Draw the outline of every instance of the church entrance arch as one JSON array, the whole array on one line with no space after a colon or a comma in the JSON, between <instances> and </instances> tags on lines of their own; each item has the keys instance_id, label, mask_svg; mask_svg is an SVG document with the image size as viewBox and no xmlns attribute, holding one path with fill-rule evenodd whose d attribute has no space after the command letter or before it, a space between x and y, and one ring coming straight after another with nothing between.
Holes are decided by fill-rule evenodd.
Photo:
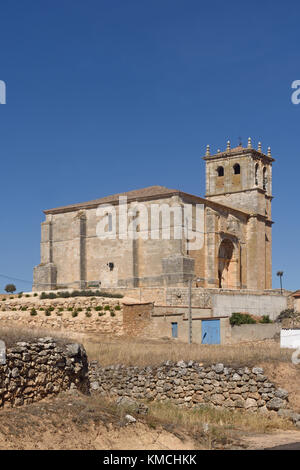
<instances>
[{"instance_id":1,"label":"church entrance arch","mask_svg":"<svg viewBox=\"0 0 300 470\"><path fill-rule=\"evenodd\" d=\"M219 247L218 258L218 276L219 288L239 288L239 262L238 251L236 246L233 241L228 238L224 238L221 243Z\"/></svg>"}]
</instances>

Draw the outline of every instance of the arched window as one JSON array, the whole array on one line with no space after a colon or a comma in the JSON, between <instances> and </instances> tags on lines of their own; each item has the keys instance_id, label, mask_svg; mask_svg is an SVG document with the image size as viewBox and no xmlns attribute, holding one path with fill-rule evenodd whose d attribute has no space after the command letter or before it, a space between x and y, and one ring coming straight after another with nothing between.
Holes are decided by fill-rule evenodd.
<instances>
[{"instance_id":1,"label":"arched window","mask_svg":"<svg viewBox=\"0 0 300 470\"><path fill-rule=\"evenodd\" d=\"M217 173L218 177L220 177L224 176L224 168L221 166L217 168Z\"/></svg>"},{"instance_id":2,"label":"arched window","mask_svg":"<svg viewBox=\"0 0 300 470\"><path fill-rule=\"evenodd\" d=\"M255 185L258 185L258 169L259 167L258 162L255 166Z\"/></svg>"},{"instance_id":3,"label":"arched window","mask_svg":"<svg viewBox=\"0 0 300 470\"><path fill-rule=\"evenodd\" d=\"M233 166L234 174L240 174L240 166L238 163Z\"/></svg>"},{"instance_id":4,"label":"arched window","mask_svg":"<svg viewBox=\"0 0 300 470\"><path fill-rule=\"evenodd\" d=\"M263 189L266 190L267 188L267 170L265 166L263 169Z\"/></svg>"}]
</instances>

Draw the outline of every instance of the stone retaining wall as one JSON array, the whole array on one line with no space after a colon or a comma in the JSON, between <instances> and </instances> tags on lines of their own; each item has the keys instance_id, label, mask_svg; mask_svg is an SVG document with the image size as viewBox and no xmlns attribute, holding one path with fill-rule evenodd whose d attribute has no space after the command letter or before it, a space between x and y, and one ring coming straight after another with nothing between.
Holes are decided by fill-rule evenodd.
<instances>
[{"instance_id":1,"label":"stone retaining wall","mask_svg":"<svg viewBox=\"0 0 300 470\"><path fill-rule=\"evenodd\" d=\"M99 393L105 396L120 396L144 400L155 400L164 401L169 400L180 406L194 407L208 404L218 407L224 407L230 409L243 409L253 411L259 410L265 412L288 408L288 392L275 386L264 374L262 369L257 367L251 368L246 367L238 368L226 367L222 364L216 364L207 367L192 361L186 363L182 361L175 363L168 361L159 367L129 367L120 365L107 367L102 367L94 360L90 365L89 372L91 391Z\"/></svg>"},{"instance_id":2,"label":"stone retaining wall","mask_svg":"<svg viewBox=\"0 0 300 470\"><path fill-rule=\"evenodd\" d=\"M83 297L48 299L43 300L32 296L29 298L23 297L21 298L8 299L4 301L0 300L0 324L4 326L21 325L22 327L52 329L57 331L64 330L75 332L79 332L113 334L117 336L122 334L123 326L123 306L120 299L116 299L100 297L91 298ZM73 311L77 311L77 316L72 315ZM101 311L97 310L99 307L103 307ZM32 316L32 309L36 311Z\"/></svg>"},{"instance_id":3,"label":"stone retaining wall","mask_svg":"<svg viewBox=\"0 0 300 470\"><path fill-rule=\"evenodd\" d=\"M89 393L88 370L88 364L85 351L80 344L58 345L52 337L38 339L37 342L19 342L13 347L7 349L6 354L2 354L3 362L0 366L0 406L17 406L34 402L46 397L55 395L74 386L81 391L85 393Z\"/></svg>"}]
</instances>

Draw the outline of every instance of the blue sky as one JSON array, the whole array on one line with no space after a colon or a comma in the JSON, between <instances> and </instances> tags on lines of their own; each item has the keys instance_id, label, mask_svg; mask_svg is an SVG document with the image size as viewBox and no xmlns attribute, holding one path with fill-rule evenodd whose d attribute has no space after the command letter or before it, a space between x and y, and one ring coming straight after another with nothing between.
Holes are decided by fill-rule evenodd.
<instances>
[{"instance_id":1,"label":"blue sky","mask_svg":"<svg viewBox=\"0 0 300 470\"><path fill-rule=\"evenodd\" d=\"M228 137L235 146L241 136L244 145L250 135L255 146L261 140L265 152L269 144L276 159L273 170L273 220L273 288L279 287L276 270L284 270L284 287L294 290L300 287L298 276L300 261L299 240L300 106L291 103L291 83L300 78L300 31L299 24L300 4L296 1L234 1L156 0L16 1L1 1L1 25L0 34L1 54L0 77L7 84L7 105L0 105L1 205L0 274L30 282L15 282L18 290L31 290L32 267L39 263L40 222L44 219L42 209L93 199L115 193L157 184L204 196L205 192L204 163L201 158L208 143L215 152L218 147L224 150ZM0 277L0 291L9 279Z\"/></svg>"}]
</instances>

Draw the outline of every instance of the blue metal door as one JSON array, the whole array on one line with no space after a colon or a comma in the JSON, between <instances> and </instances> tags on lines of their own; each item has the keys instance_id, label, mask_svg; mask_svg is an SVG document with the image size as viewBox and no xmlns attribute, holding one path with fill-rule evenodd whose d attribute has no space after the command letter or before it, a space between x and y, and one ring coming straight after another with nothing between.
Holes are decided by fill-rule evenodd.
<instances>
[{"instance_id":1,"label":"blue metal door","mask_svg":"<svg viewBox=\"0 0 300 470\"><path fill-rule=\"evenodd\" d=\"M177 338L178 336L178 323L176 322L172 322L172 336L173 338Z\"/></svg>"},{"instance_id":2,"label":"blue metal door","mask_svg":"<svg viewBox=\"0 0 300 470\"><path fill-rule=\"evenodd\" d=\"M214 319L210 320L202 320L202 344L220 344L220 320L218 319Z\"/></svg>"}]
</instances>

